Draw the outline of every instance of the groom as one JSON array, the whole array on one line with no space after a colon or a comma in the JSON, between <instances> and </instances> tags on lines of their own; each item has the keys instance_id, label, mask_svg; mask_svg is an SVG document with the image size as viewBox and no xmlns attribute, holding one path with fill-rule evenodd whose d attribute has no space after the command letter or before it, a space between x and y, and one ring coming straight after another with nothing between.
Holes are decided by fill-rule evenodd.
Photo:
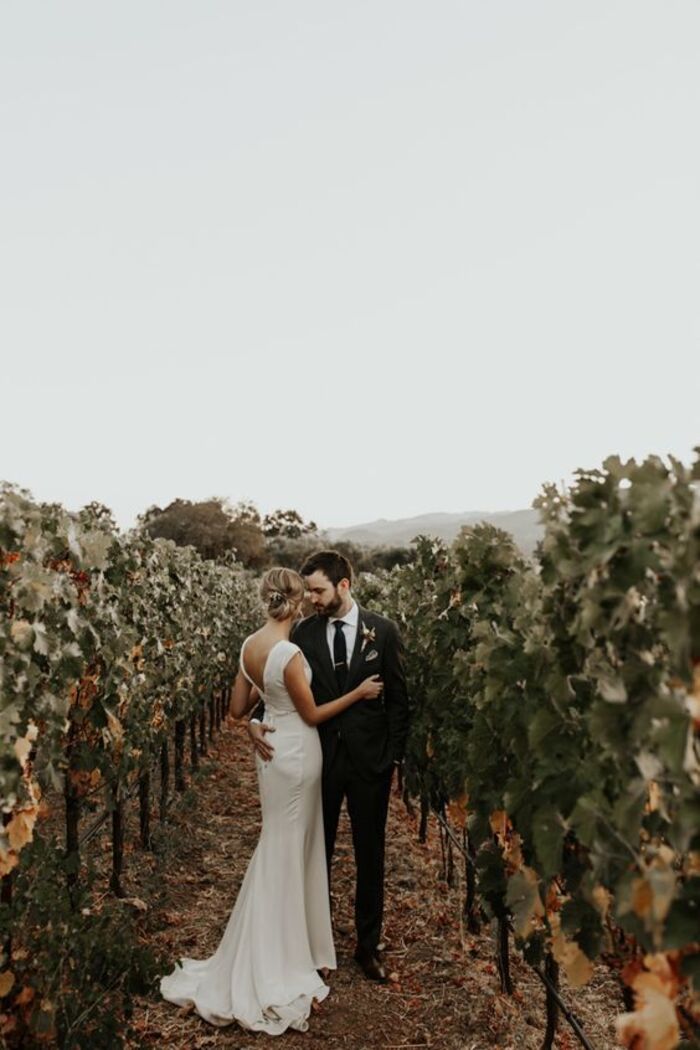
<instances>
[{"instance_id":1,"label":"groom","mask_svg":"<svg viewBox=\"0 0 700 1050\"><path fill-rule=\"evenodd\" d=\"M345 798L351 824L357 875L355 905L357 940L355 958L367 977L384 983L388 978L378 950L383 916L385 832L393 770L403 758L408 726L408 700L403 665L403 647L395 622L358 606L351 593L353 571L348 559L336 551L322 550L307 558L301 569L315 613L294 627L291 637L303 652L313 671L311 686L317 705L349 692L369 676L379 675L384 685L383 697L377 701L358 703L318 727L323 753L322 794L326 852L329 874L342 803ZM248 731L259 754L269 761L274 750L264 737L269 728L252 719Z\"/></svg>"}]
</instances>

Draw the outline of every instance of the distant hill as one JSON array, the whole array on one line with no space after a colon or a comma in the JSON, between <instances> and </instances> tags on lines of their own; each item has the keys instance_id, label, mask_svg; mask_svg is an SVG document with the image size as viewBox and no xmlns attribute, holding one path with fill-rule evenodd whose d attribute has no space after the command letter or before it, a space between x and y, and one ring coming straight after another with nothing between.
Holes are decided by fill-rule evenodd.
<instances>
[{"instance_id":1,"label":"distant hill","mask_svg":"<svg viewBox=\"0 0 700 1050\"><path fill-rule=\"evenodd\" d=\"M462 526L486 522L510 532L523 552L530 555L542 534L542 528L538 519L538 512L534 510L521 510L510 512L497 512L433 513L405 519L394 520L380 519L374 522L341 528L328 528L323 530L332 541L342 539L361 544L374 545L408 545L418 534L435 536L447 542L454 540Z\"/></svg>"}]
</instances>

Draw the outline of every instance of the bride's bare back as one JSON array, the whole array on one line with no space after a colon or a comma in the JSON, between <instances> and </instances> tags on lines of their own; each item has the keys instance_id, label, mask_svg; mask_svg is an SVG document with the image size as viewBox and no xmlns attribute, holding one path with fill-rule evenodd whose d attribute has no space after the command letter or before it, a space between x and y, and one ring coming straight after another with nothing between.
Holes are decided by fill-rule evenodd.
<instances>
[{"instance_id":1,"label":"bride's bare back","mask_svg":"<svg viewBox=\"0 0 700 1050\"><path fill-rule=\"evenodd\" d=\"M264 692L263 685L264 673L268 658L275 645L286 636L270 632L267 627L263 627L247 638L244 646L245 650L244 659L245 667L248 675L253 681L260 693Z\"/></svg>"}]
</instances>

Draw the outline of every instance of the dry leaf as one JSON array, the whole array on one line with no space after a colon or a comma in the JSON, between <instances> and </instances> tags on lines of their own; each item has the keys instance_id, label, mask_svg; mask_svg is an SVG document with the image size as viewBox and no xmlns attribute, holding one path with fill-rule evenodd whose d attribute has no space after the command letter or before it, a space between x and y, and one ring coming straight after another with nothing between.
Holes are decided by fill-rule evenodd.
<instances>
[{"instance_id":1,"label":"dry leaf","mask_svg":"<svg viewBox=\"0 0 700 1050\"><path fill-rule=\"evenodd\" d=\"M517 832L513 832L506 844L504 851L504 858L510 870L514 872L520 869L523 865L524 861L521 848L521 839Z\"/></svg>"},{"instance_id":2,"label":"dry leaf","mask_svg":"<svg viewBox=\"0 0 700 1050\"><path fill-rule=\"evenodd\" d=\"M19 859L16 853L12 850L7 851L0 848L0 876L8 875L19 863Z\"/></svg>"},{"instance_id":3,"label":"dry leaf","mask_svg":"<svg viewBox=\"0 0 700 1050\"><path fill-rule=\"evenodd\" d=\"M612 900L612 895L606 888L601 885L597 885L592 892L592 899L593 903L603 918L607 917Z\"/></svg>"},{"instance_id":4,"label":"dry leaf","mask_svg":"<svg viewBox=\"0 0 700 1050\"><path fill-rule=\"evenodd\" d=\"M15 983L15 975L10 971L3 971L0 975L0 997L6 996L11 990Z\"/></svg>"},{"instance_id":5,"label":"dry leaf","mask_svg":"<svg viewBox=\"0 0 700 1050\"><path fill-rule=\"evenodd\" d=\"M124 736L124 729L119 719L111 712L107 710L107 726L109 737L114 745L116 751L120 753L123 746Z\"/></svg>"},{"instance_id":6,"label":"dry leaf","mask_svg":"<svg viewBox=\"0 0 700 1050\"><path fill-rule=\"evenodd\" d=\"M460 797L449 803L447 807L448 814L453 824L462 830L466 825L467 813L467 804L468 798L465 792Z\"/></svg>"},{"instance_id":7,"label":"dry leaf","mask_svg":"<svg viewBox=\"0 0 700 1050\"><path fill-rule=\"evenodd\" d=\"M552 954L557 963L563 968L568 982L572 988L577 988L586 984L593 975L593 966L591 961L584 953L576 942L568 939L562 931L560 915L558 913L550 916L550 924L553 932L552 941Z\"/></svg>"},{"instance_id":8,"label":"dry leaf","mask_svg":"<svg viewBox=\"0 0 700 1050\"><path fill-rule=\"evenodd\" d=\"M636 971L629 982L635 994L636 1011L619 1016L615 1022L618 1035L623 1045L638 1050L673 1050L681 1037L674 1002L679 989L679 979L668 955L661 954L647 955L644 960L645 969Z\"/></svg>"},{"instance_id":9,"label":"dry leaf","mask_svg":"<svg viewBox=\"0 0 700 1050\"><path fill-rule=\"evenodd\" d=\"M14 748L15 754L23 769L26 767L27 761L32 748L32 742L26 738L22 737L15 740L14 743Z\"/></svg>"},{"instance_id":10,"label":"dry leaf","mask_svg":"<svg viewBox=\"0 0 700 1050\"><path fill-rule=\"evenodd\" d=\"M9 842L12 849L18 852L33 838L33 830L38 814L38 806L31 806L16 811L6 828Z\"/></svg>"},{"instance_id":11,"label":"dry leaf","mask_svg":"<svg viewBox=\"0 0 700 1050\"><path fill-rule=\"evenodd\" d=\"M505 811L502 810L498 811L494 811L489 818L489 823L494 834L498 836L501 841L504 841L506 836L507 820L507 815Z\"/></svg>"},{"instance_id":12,"label":"dry leaf","mask_svg":"<svg viewBox=\"0 0 700 1050\"><path fill-rule=\"evenodd\" d=\"M18 994L15 999L15 1004L18 1006L28 1005L35 997L35 989L29 985L25 985Z\"/></svg>"},{"instance_id":13,"label":"dry leaf","mask_svg":"<svg viewBox=\"0 0 700 1050\"><path fill-rule=\"evenodd\" d=\"M650 883L643 877L638 877L633 881L632 888L632 909L637 916L641 918L645 918L651 913L653 901L653 892Z\"/></svg>"},{"instance_id":14,"label":"dry leaf","mask_svg":"<svg viewBox=\"0 0 700 1050\"><path fill-rule=\"evenodd\" d=\"M676 1012L673 1003L659 991L649 989L640 1000L641 1005L632 1013L623 1014L616 1018L615 1025L618 1037L624 1046L638 1050L673 1050L678 1044L680 1034Z\"/></svg>"}]
</instances>

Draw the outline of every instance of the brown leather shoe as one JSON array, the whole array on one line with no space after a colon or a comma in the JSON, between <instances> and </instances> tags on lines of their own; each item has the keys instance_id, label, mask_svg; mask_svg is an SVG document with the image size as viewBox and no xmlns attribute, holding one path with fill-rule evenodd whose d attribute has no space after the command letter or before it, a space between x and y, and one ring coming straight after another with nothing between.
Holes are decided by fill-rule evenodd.
<instances>
[{"instance_id":1,"label":"brown leather shoe","mask_svg":"<svg viewBox=\"0 0 700 1050\"><path fill-rule=\"evenodd\" d=\"M366 950L358 948L354 954L355 960L361 968L368 979L376 981L380 983L388 983L388 977L384 966L376 952L370 952Z\"/></svg>"}]
</instances>

